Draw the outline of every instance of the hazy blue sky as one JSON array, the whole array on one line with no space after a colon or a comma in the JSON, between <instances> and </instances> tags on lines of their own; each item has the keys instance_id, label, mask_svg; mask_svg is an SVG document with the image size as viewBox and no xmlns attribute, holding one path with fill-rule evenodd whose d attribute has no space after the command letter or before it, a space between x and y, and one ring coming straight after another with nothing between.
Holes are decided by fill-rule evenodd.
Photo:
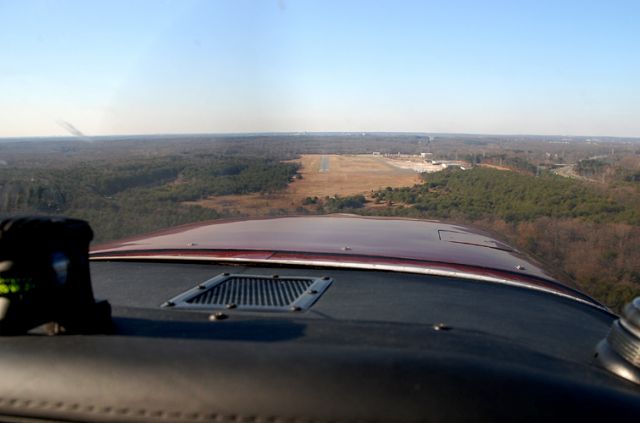
<instances>
[{"instance_id":1,"label":"hazy blue sky","mask_svg":"<svg viewBox=\"0 0 640 423\"><path fill-rule=\"evenodd\" d=\"M64 120L89 135L108 134L285 131L406 131L567 134L640 136L640 1L516 1L399 1L300 0L156 1L0 1L0 136L66 135Z\"/></svg>"}]
</instances>

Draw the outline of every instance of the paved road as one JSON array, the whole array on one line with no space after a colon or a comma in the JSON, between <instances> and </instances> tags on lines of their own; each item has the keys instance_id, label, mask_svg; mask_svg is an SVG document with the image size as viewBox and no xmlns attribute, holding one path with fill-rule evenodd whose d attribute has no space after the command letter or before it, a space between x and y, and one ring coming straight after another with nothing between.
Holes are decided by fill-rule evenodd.
<instances>
[{"instance_id":1,"label":"paved road","mask_svg":"<svg viewBox=\"0 0 640 423\"><path fill-rule=\"evenodd\" d=\"M329 171L329 167L330 159L329 157L323 155L321 158L319 172L322 173L327 172Z\"/></svg>"}]
</instances>

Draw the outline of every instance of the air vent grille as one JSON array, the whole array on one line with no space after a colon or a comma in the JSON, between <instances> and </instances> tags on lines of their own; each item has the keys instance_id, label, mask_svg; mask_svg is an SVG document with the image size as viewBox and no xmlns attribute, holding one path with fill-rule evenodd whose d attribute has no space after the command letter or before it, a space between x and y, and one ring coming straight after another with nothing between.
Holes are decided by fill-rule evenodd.
<instances>
[{"instance_id":1,"label":"air vent grille","mask_svg":"<svg viewBox=\"0 0 640 423\"><path fill-rule=\"evenodd\" d=\"M163 304L164 307L170 307L200 309L218 309L223 308L244 310L271 311L300 311L308 308L318 299L331 283L332 279L328 277L319 278L311 277L288 277L253 275L221 274L175 297Z\"/></svg>"},{"instance_id":2,"label":"air vent grille","mask_svg":"<svg viewBox=\"0 0 640 423\"><path fill-rule=\"evenodd\" d=\"M215 305L240 304L250 306L277 306L281 307L290 306L312 286L314 279L277 279L261 277L253 277L235 276L227 278L224 282L186 301L191 304L211 304Z\"/></svg>"}]
</instances>

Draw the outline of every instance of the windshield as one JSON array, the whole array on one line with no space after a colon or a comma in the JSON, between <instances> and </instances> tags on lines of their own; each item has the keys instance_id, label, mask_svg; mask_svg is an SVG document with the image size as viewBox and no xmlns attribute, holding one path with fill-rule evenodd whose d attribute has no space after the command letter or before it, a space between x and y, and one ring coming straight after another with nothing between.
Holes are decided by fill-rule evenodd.
<instances>
[{"instance_id":1,"label":"windshield","mask_svg":"<svg viewBox=\"0 0 640 423\"><path fill-rule=\"evenodd\" d=\"M341 213L437 220L474 226L530 255L559 280L580 289L615 309L640 293L640 61L640 5L633 1L265 1L109 1L105 2L0 0L0 216L31 214L64 215L89 220L98 243L192 222L220 219Z\"/></svg>"}]
</instances>

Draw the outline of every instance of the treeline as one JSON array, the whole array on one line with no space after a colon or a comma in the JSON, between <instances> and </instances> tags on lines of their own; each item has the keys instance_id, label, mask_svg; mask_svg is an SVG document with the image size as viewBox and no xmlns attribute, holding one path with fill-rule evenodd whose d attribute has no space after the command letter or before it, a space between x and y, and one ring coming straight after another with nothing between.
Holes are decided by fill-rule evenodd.
<instances>
[{"instance_id":1,"label":"treeline","mask_svg":"<svg viewBox=\"0 0 640 423\"><path fill-rule=\"evenodd\" d=\"M585 159L587 160L582 160L577 163L575 168L576 172L580 175L588 178L592 178L597 176L603 173L608 166L606 162L596 159Z\"/></svg>"},{"instance_id":2,"label":"treeline","mask_svg":"<svg viewBox=\"0 0 640 423\"><path fill-rule=\"evenodd\" d=\"M640 225L640 210L637 203L626 203L604 191L580 182L548 174L539 177L535 177L519 173L483 168L476 168L465 171L452 169L425 175L423 184L408 188L388 189L374 193L374 198L383 202L388 201L412 205L408 208L387 208L386 213L418 216L427 215L432 218L477 220L488 218L499 218L509 222L531 220L540 217L565 218L580 218L595 222L621 222L636 225Z\"/></svg>"},{"instance_id":3,"label":"treeline","mask_svg":"<svg viewBox=\"0 0 640 423\"><path fill-rule=\"evenodd\" d=\"M113 162L98 160L59 168L0 168L0 216L20 214L60 214L87 219L91 222L98 240L112 239L189 222L222 217L221 211L181 204L186 201L200 200L212 195L241 194L260 192L273 192L285 188L298 169L298 164L284 163L271 159L228 157L213 155L201 155L196 157L173 156L148 159L136 159Z\"/></svg>"},{"instance_id":4,"label":"treeline","mask_svg":"<svg viewBox=\"0 0 640 423\"><path fill-rule=\"evenodd\" d=\"M500 153L502 154L491 154L487 155L471 154L464 157L465 160L473 165L486 164L504 167L508 168L529 174L534 175L538 173L538 167L530 162L531 161L524 157L519 156L514 153L510 154Z\"/></svg>"},{"instance_id":5,"label":"treeline","mask_svg":"<svg viewBox=\"0 0 640 423\"><path fill-rule=\"evenodd\" d=\"M386 202L391 207L368 209L364 213L448 220L481 226L542 262L561 281L573 285L618 311L624 304L640 294L640 208L637 191L622 193L578 181L551 175L536 177L514 172L508 172L482 168L477 168L467 171L449 170L433 174L425 174L423 183L410 188L386 189L373 193L374 202Z\"/></svg>"}]
</instances>

